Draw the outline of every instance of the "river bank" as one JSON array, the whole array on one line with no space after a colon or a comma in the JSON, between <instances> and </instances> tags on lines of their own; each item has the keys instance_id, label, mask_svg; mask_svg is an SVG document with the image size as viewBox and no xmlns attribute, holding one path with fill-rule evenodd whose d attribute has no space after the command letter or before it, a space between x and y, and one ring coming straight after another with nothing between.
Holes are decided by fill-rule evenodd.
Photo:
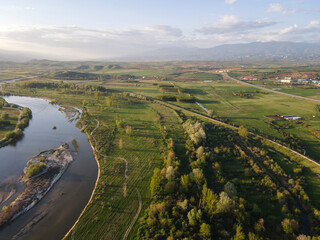
<instances>
[{"instance_id":1,"label":"river bank","mask_svg":"<svg viewBox=\"0 0 320 240\"><path fill-rule=\"evenodd\" d=\"M15 109L19 111L19 114L17 118L17 122L15 127L12 131L8 131L4 137L0 139L0 148L12 143L14 143L21 139L23 135L23 131L29 124L29 122L32 117L32 112L29 108L25 108L15 104L11 104L7 103L4 99L0 97L0 113L2 110L1 118L3 114L4 115L5 115L9 108L9 110ZM11 124L12 124L9 120L3 119L1 120L0 121L0 127L5 127Z\"/></svg>"}]
</instances>

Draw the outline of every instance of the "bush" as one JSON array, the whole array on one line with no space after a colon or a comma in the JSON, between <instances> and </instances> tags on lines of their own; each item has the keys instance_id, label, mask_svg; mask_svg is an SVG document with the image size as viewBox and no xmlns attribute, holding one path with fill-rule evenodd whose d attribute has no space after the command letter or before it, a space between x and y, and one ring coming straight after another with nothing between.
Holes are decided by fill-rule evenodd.
<instances>
[{"instance_id":1,"label":"bush","mask_svg":"<svg viewBox=\"0 0 320 240\"><path fill-rule=\"evenodd\" d=\"M176 96L172 95L161 95L157 97L159 99L165 101L177 101L177 100Z\"/></svg>"},{"instance_id":2,"label":"bush","mask_svg":"<svg viewBox=\"0 0 320 240\"><path fill-rule=\"evenodd\" d=\"M31 164L28 168L26 175L29 179L30 178L42 172L45 168L46 167L45 164L41 163L39 164Z\"/></svg>"},{"instance_id":3,"label":"bush","mask_svg":"<svg viewBox=\"0 0 320 240\"><path fill-rule=\"evenodd\" d=\"M176 98L178 102L185 102L194 103L196 99L194 97L190 96L179 96Z\"/></svg>"}]
</instances>

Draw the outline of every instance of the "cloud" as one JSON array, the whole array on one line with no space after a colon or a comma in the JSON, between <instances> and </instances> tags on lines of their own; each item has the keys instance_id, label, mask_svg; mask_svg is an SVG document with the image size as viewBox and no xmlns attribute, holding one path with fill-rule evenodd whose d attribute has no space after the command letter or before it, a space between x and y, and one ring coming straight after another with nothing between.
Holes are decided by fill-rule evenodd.
<instances>
[{"instance_id":1,"label":"cloud","mask_svg":"<svg viewBox=\"0 0 320 240\"><path fill-rule=\"evenodd\" d=\"M293 25L286 28L281 29L278 31L276 32L279 33L281 35L286 35L291 36L293 35L300 36L298 35L303 36L307 38L310 36L308 36L309 34L316 35L314 34L318 35L318 40L320 36L320 21L316 20L311 20L306 26L300 27L296 24Z\"/></svg>"},{"instance_id":2,"label":"cloud","mask_svg":"<svg viewBox=\"0 0 320 240\"><path fill-rule=\"evenodd\" d=\"M52 57L57 57L60 59L95 58L116 57L139 53L140 52L155 49L170 44L182 44L183 34L181 29L166 25L148 25L146 26L130 29L111 30L109 29L93 29L74 26L14 26L0 27L0 46L4 49L18 51L28 51Z\"/></svg>"},{"instance_id":3,"label":"cloud","mask_svg":"<svg viewBox=\"0 0 320 240\"><path fill-rule=\"evenodd\" d=\"M191 46L204 47L210 47L223 44L258 42L280 41L303 42L319 42L320 36L320 21L316 20L310 21L307 25L299 26L298 24L294 24L281 28L263 28L262 25L257 25L262 28L255 28L258 27L254 24L246 24L246 26L255 26L249 30L241 31L234 30L235 26L238 26L241 21L236 17L225 17L219 21L224 27L220 26L218 29L214 29L218 26L215 26L210 28L206 27L198 28L195 35L188 39L187 43Z\"/></svg>"},{"instance_id":4,"label":"cloud","mask_svg":"<svg viewBox=\"0 0 320 240\"><path fill-rule=\"evenodd\" d=\"M225 0L224 2L227 4L232 4L236 2L238 0Z\"/></svg>"},{"instance_id":5,"label":"cloud","mask_svg":"<svg viewBox=\"0 0 320 240\"><path fill-rule=\"evenodd\" d=\"M211 25L205 26L197 29L196 31L199 33L207 35L217 34L238 33L242 33L260 29L271 26L277 23L273 22L267 21L262 20L248 21L246 21L234 15L225 15L221 17L219 21Z\"/></svg>"},{"instance_id":6,"label":"cloud","mask_svg":"<svg viewBox=\"0 0 320 240\"><path fill-rule=\"evenodd\" d=\"M254 20L248 21L233 15L224 15L214 24L197 28L191 34L185 34L181 29L168 25L148 25L139 27L122 29L98 29L73 26L23 26L19 25L13 26L0 26L0 45L2 49L14 51L27 52L32 56L39 56L51 59L68 60L91 59L110 59L115 58L128 57L163 48L188 46L193 47L213 47L221 44L236 43L278 41L296 41L314 42L320 40L320 20L315 19L304 25L291 24L285 27L269 28L277 23L264 20Z\"/></svg>"},{"instance_id":7,"label":"cloud","mask_svg":"<svg viewBox=\"0 0 320 240\"><path fill-rule=\"evenodd\" d=\"M267 10L268 13L279 13L285 16L289 14L295 13L298 10L294 9L290 9L286 8L282 5L279 3L273 3L271 4L270 4L268 9Z\"/></svg>"}]
</instances>

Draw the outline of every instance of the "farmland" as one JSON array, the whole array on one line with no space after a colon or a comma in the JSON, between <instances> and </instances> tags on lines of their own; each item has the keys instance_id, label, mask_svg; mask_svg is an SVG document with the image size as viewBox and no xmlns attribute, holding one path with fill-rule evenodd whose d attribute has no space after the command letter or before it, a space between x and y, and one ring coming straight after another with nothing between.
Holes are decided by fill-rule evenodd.
<instances>
[{"instance_id":1,"label":"farmland","mask_svg":"<svg viewBox=\"0 0 320 240\"><path fill-rule=\"evenodd\" d=\"M2 93L6 93L50 98L57 103L75 106L84 110L78 126L88 135L100 168L100 176L92 199L72 231L67 235L66 239L98 239L121 239L128 234L128 239L181 239L189 237L193 239L226 239L242 234L252 239L294 239L300 234L318 236L320 219L320 167L288 149L293 149L318 161L320 149L319 139L320 113L318 103L277 94L243 85L215 73L215 69L199 68L191 64L176 63L172 64L160 63L149 64L125 63L69 63L63 68L63 64L55 67L45 66L53 72L34 79L3 86ZM300 116L303 120L291 121L270 118L269 115L289 115ZM299 95L312 96L301 87ZM207 109L208 113L194 102L199 103ZM215 119L229 125L217 124ZM32 66L41 71L41 66ZM198 113L210 118L202 118ZM239 131L232 126L241 127ZM275 142L266 141L265 137ZM288 147L284 148L276 142Z\"/></svg>"}]
</instances>

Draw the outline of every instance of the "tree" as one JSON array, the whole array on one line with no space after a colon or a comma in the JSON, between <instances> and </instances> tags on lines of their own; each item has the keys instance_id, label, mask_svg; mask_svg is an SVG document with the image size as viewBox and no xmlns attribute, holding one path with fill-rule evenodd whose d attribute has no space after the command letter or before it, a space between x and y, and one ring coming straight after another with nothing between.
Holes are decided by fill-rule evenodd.
<instances>
[{"instance_id":1,"label":"tree","mask_svg":"<svg viewBox=\"0 0 320 240\"><path fill-rule=\"evenodd\" d=\"M242 226L240 225L238 225L236 229L236 233L232 239L233 240L245 240L245 235L242 230Z\"/></svg>"},{"instance_id":2,"label":"tree","mask_svg":"<svg viewBox=\"0 0 320 240\"><path fill-rule=\"evenodd\" d=\"M124 121L120 120L116 120L116 125L118 130L119 130L124 127L124 123L125 125Z\"/></svg>"},{"instance_id":3,"label":"tree","mask_svg":"<svg viewBox=\"0 0 320 240\"><path fill-rule=\"evenodd\" d=\"M119 141L119 149L122 149L123 147L123 140L121 138Z\"/></svg>"},{"instance_id":4,"label":"tree","mask_svg":"<svg viewBox=\"0 0 320 240\"><path fill-rule=\"evenodd\" d=\"M204 148L205 147L201 146L196 150L197 156L197 158L203 158L204 156Z\"/></svg>"},{"instance_id":5,"label":"tree","mask_svg":"<svg viewBox=\"0 0 320 240\"><path fill-rule=\"evenodd\" d=\"M160 193L161 189L161 182L162 178L160 169L159 168L155 168L154 171L154 173L151 180L150 186L151 196L155 196L156 194Z\"/></svg>"},{"instance_id":6,"label":"tree","mask_svg":"<svg viewBox=\"0 0 320 240\"><path fill-rule=\"evenodd\" d=\"M175 187L176 185L174 181L169 181L169 182L165 184L164 189L165 194L173 194L175 191Z\"/></svg>"},{"instance_id":7,"label":"tree","mask_svg":"<svg viewBox=\"0 0 320 240\"><path fill-rule=\"evenodd\" d=\"M220 212L229 212L234 206L234 201L229 197L227 193L223 192L221 192L219 196L220 196L220 198L217 204L217 210Z\"/></svg>"},{"instance_id":8,"label":"tree","mask_svg":"<svg viewBox=\"0 0 320 240\"><path fill-rule=\"evenodd\" d=\"M194 171L192 172L194 177L194 179L198 187L201 189L201 188L203 185L205 181L205 179L203 173L200 169L197 168L192 170Z\"/></svg>"},{"instance_id":9,"label":"tree","mask_svg":"<svg viewBox=\"0 0 320 240\"><path fill-rule=\"evenodd\" d=\"M175 172L173 167L171 166L169 166L166 171L166 177L168 180L169 181L173 181L175 177Z\"/></svg>"},{"instance_id":10,"label":"tree","mask_svg":"<svg viewBox=\"0 0 320 240\"><path fill-rule=\"evenodd\" d=\"M106 106L111 107L112 105L112 97L110 96L106 96L105 99Z\"/></svg>"},{"instance_id":11,"label":"tree","mask_svg":"<svg viewBox=\"0 0 320 240\"><path fill-rule=\"evenodd\" d=\"M94 94L95 99L97 99L98 100L100 95L99 91L95 91Z\"/></svg>"},{"instance_id":12,"label":"tree","mask_svg":"<svg viewBox=\"0 0 320 240\"><path fill-rule=\"evenodd\" d=\"M249 240L263 240L263 238L262 238L257 235L253 233L249 232L248 237Z\"/></svg>"},{"instance_id":13,"label":"tree","mask_svg":"<svg viewBox=\"0 0 320 240\"><path fill-rule=\"evenodd\" d=\"M193 209L189 211L187 215L189 223L192 226L196 226L200 221L201 223L202 217L202 211L199 209L197 212L195 208L193 208Z\"/></svg>"},{"instance_id":14,"label":"tree","mask_svg":"<svg viewBox=\"0 0 320 240\"><path fill-rule=\"evenodd\" d=\"M200 229L199 236L203 238L204 239L210 239L211 237L211 229L210 225L206 224L207 223L202 223L200 227Z\"/></svg>"},{"instance_id":15,"label":"tree","mask_svg":"<svg viewBox=\"0 0 320 240\"><path fill-rule=\"evenodd\" d=\"M180 177L182 178L181 179L180 181L181 187L184 193L188 193L189 189L190 181L189 175L184 175Z\"/></svg>"},{"instance_id":16,"label":"tree","mask_svg":"<svg viewBox=\"0 0 320 240\"><path fill-rule=\"evenodd\" d=\"M298 222L296 220L292 219L287 219L287 218L283 220L281 224L284 232L288 235L293 235L295 231L297 231L299 228Z\"/></svg>"},{"instance_id":17,"label":"tree","mask_svg":"<svg viewBox=\"0 0 320 240\"><path fill-rule=\"evenodd\" d=\"M131 126L127 125L126 128L126 133L129 137L130 136L132 135L132 131L133 131Z\"/></svg>"},{"instance_id":18,"label":"tree","mask_svg":"<svg viewBox=\"0 0 320 240\"><path fill-rule=\"evenodd\" d=\"M224 187L224 193L225 191L228 195L228 196L232 198L233 197L237 195L237 191L233 183L231 182L227 182Z\"/></svg>"},{"instance_id":19,"label":"tree","mask_svg":"<svg viewBox=\"0 0 320 240\"><path fill-rule=\"evenodd\" d=\"M241 125L238 129L238 133L241 137L246 138L247 138L248 134L248 129Z\"/></svg>"},{"instance_id":20,"label":"tree","mask_svg":"<svg viewBox=\"0 0 320 240\"><path fill-rule=\"evenodd\" d=\"M218 198L216 194L214 194L212 190L207 188L206 184L204 184L202 192L202 204L204 211L208 213L211 217L213 215L216 209L216 205L218 201Z\"/></svg>"},{"instance_id":21,"label":"tree","mask_svg":"<svg viewBox=\"0 0 320 240\"><path fill-rule=\"evenodd\" d=\"M300 235L295 239L298 240L311 240L311 237L309 236L304 235Z\"/></svg>"}]
</instances>

